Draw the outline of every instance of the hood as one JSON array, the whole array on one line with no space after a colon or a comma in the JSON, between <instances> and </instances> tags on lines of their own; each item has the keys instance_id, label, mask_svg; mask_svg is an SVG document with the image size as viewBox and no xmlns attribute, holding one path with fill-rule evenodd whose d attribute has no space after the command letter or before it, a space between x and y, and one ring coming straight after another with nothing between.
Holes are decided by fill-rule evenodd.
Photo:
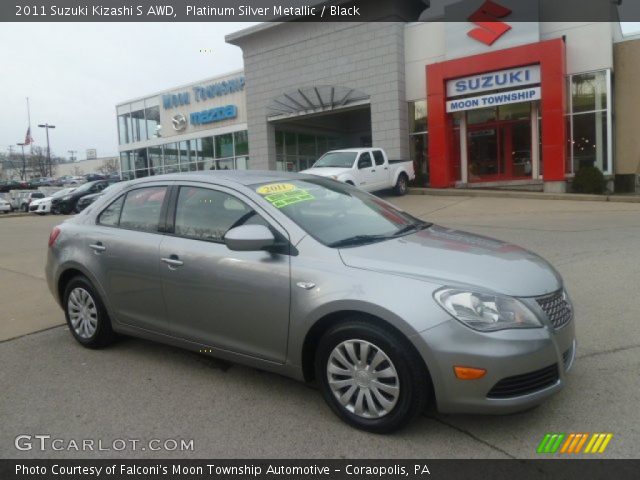
<instances>
[{"instance_id":1,"label":"hood","mask_svg":"<svg viewBox=\"0 0 640 480\"><path fill-rule=\"evenodd\" d=\"M347 266L397 275L413 277L444 285L466 285L512 296L523 297L539 296L557 291L562 285L562 279L552 266L539 256L520 247L490 238L437 226L432 227L411 235L359 247L340 249L340 255Z\"/></svg>"},{"instance_id":2,"label":"hood","mask_svg":"<svg viewBox=\"0 0 640 480\"><path fill-rule=\"evenodd\" d=\"M299 173L310 174L323 177L339 176L339 175L350 172L351 170L350 168L330 167L321 167L317 168L313 168L305 170Z\"/></svg>"},{"instance_id":3,"label":"hood","mask_svg":"<svg viewBox=\"0 0 640 480\"><path fill-rule=\"evenodd\" d=\"M50 202L52 199L52 197L46 197L44 198L31 200L30 205L39 205L43 203Z\"/></svg>"}]
</instances>

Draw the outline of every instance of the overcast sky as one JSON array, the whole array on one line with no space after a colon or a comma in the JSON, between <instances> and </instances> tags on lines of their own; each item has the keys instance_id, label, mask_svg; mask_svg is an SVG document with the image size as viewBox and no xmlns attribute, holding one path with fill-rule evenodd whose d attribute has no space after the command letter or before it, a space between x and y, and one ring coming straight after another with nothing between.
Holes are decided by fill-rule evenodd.
<instances>
[{"instance_id":1,"label":"overcast sky","mask_svg":"<svg viewBox=\"0 0 640 480\"><path fill-rule=\"evenodd\" d=\"M68 150L78 150L77 157L84 160L87 148L96 148L99 157L117 155L116 103L238 69L243 66L241 49L225 43L224 35L252 25L248 23L169 23L16 24L4 23L0 31L0 98L2 112L0 119L0 151L7 152L9 146L24 141L27 125L26 96L30 99L32 132L36 145L46 146L45 129L36 128L38 124L47 122L56 126L50 133L52 153L69 157ZM210 53L199 53L204 48Z\"/></svg>"}]
</instances>

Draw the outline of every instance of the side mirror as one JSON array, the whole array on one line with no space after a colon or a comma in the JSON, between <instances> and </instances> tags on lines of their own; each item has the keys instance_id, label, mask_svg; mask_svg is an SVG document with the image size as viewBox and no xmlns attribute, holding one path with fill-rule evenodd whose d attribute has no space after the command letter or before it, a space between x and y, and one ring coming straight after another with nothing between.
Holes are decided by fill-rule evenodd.
<instances>
[{"instance_id":1,"label":"side mirror","mask_svg":"<svg viewBox=\"0 0 640 480\"><path fill-rule=\"evenodd\" d=\"M230 250L237 251L260 251L275 246L275 238L271 231L264 225L244 225L232 229L227 232L224 237L225 244Z\"/></svg>"}]
</instances>

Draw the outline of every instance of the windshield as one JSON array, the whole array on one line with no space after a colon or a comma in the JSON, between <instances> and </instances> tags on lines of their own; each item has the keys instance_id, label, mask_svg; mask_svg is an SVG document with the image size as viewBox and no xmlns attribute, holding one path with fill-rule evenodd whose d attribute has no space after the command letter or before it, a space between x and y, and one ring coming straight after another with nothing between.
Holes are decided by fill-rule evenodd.
<instances>
[{"instance_id":1,"label":"windshield","mask_svg":"<svg viewBox=\"0 0 640 480\"><path fill-rule=\"evenodd\" d=\"M76 189L76 192L79 193L90 191L92 187L98 183L99 182L90 182L82 185Z\"/></svg>"},{"instance_id":2,"label":"windshield","mask_svg":"<svg viewBox=\"0 0 640 480\"><path fill-rule=\"evenodd\" d=\"M312 168L324 168L331 167L346 168L350 168L353 166L357 153L355 152L329 152L324 155L314 164Z\"/></svg>"},{"instance_id":3,"label":"windshield","mask_svg":"<svg viewBox=\"0 0 640 480\"><path fill-rule=\"evenodd\" d=\"M334 248L360 245L385 240L417 231L431 225L395 208L386 202L376 197L349 185L324 178L292 180L277 183L263 183L250 186L261 196L321 243Z\"/></svg>"},{"instance_id":4,"label":"windshield","mask_svg":"<svg viewBox=\"0 0 640 480\"><path fill-rule=\"evenodd\" d=\"M44 194L42 193L32 193L31 196L31 198L44 198Z\"/></svg>"}]
</instances>

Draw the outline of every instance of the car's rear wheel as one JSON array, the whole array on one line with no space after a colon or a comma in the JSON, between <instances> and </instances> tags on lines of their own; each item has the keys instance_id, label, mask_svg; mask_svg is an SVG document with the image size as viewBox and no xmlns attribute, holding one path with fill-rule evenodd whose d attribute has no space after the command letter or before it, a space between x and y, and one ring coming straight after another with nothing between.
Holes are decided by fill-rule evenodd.
<instances>
[{"instance_id":1,"label":"car's rear wheel","mask_svg":"<svg viewBox=\"0 0 640 480\"><path fill-rule=\"evenodd\" d=\"M355 317L332 328L320 339L315 360L316 374L325 400L336 414L347 423L361 429L377 433L388 433L401 428L425 408L428 397L429 384L425 369L408 341L390 329L384 328L367 321L366 317Z\"/></svg>"},{"instance_id":2,"label":"car's rear wheel","mask_svg":"<svg viewBox=\"0 0 640 480\"><path fill-rule=\"evenodd\" d=\"M66 319L70 330L75 339L85 347L96 348L107 346L115 340L116 336L112 328L110 320L103 303L89 280L83 276L76 276L66 286L63 299Z\"/></svg>"},{"instance_id":3,"label":"car's rear wheel","mask_svg":"<svg viewBox=\"0 0 640 480\"><path fill-rule=\"evenodd\" d=\"M408 190L408 178L406 174L405 173L401 173L398 178L398 179L394 188L394 193L398 196L403 196L407 194Z\"/></svg>"}]
</instances>

